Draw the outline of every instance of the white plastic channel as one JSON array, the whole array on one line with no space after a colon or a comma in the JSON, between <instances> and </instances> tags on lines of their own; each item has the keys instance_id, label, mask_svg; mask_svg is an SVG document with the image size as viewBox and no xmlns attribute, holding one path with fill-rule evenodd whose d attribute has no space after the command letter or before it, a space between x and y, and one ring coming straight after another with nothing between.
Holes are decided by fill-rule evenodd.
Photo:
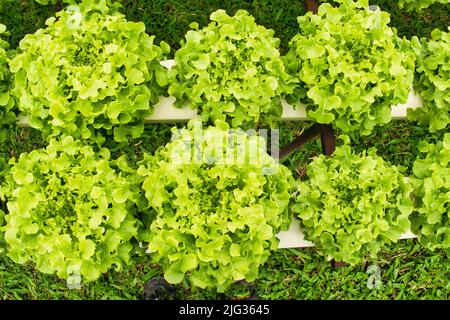
<instances>
[{"instance_id":1,"label":"white plastic channel","mask_svg":"<svg viewBox=\"0 0 450 320\"><path fill-rule=\"evenodd\" d=\"M280 232L275 236L280 240L277 248L290 248L313 247L315 244L307 240L305 240L303 231L300 227L300 222L295 218L293 218L289 230ZM417 236L410 231L409 231L402 235L400 239L406 239L417 238Z\"/></svg>"}]
</instances>

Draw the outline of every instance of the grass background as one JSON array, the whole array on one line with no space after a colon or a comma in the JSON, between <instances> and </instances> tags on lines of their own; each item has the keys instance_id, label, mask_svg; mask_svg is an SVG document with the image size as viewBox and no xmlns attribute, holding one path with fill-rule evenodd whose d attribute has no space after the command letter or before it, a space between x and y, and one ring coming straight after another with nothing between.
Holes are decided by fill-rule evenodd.
<instances>
[{"instance_id":1,"label":"grass background","mask_svg":"<svg viewBox=\"0 0 450 320\"><path fill-rule=\"evenodd\" d=\"M369 276L365 271L365 266L332 268L316 249L284 249L276 251L260 269L260 276L255 285L258 295L266 299L450 299L450 264L445 252L430 252L418 245L415 240L405 240L389 247L381 254L379 264L381 268L383 285L377 290L368 290L366 283ZM187 30L190 23L196 21L202 26L207 24L211 12L221 8L232 14L239 9L247 9L255 18L258 23L275 30L276 36L281 39L281 52L286 52L289 40L297 31L296 17L304 13L303 1L277 0L232 1L182 0L121 0L123 12L129 20L145 22L149 33L156 36L157 41L163 40L170 44L174 53ZM7 257L0 254L0 299L140 299L145 281L162 274L161 269L145 260L138 260L134 266L120 272L109 272L93 283L83 284L81 290L68 290L65 282L54 276L45 275L34 270L32 265L16 265ZM408 173L417 155L417 145L420 140L435 141L442 139L444 132L431 134L425 129L406 121L395 121L378 128L368 137L353 135L352 139L355 150L363 150L369 147L376 147L380 155L393 164L404 166ZM27 33L32 33L44 26L45 21L61 8L61 4L42 6L31 0L0 0L0 23L5 24L12 33L8 40L14 49ZM433 5L420 13L402 12L392 0L373 0L372 3L391 13L391 25L398 30L399 35L409 38L413 36L427 37L433 28L448 29L450 17L450 6L441 4ZM143 151L152 152L170 139L170 124L147 125L144 135L134 143L134 148L115 148L115 154L126 153L132 156L139 156ZM7 142L0 145L0 153L7 157L12 157L45 145L39 133L29 128L14 128ZM232 287L223 295L210 290L190 289L188 283L177 286L178 297L189 299L230 299L246 295L246 288L238 284ZM320 142L314 140L285 160L285 164L297 175L301 175L309 159L320 152ZM280 125L281 146L288 143L309 124L305 122L285 122Z\"/></svg>"}]
</instances>

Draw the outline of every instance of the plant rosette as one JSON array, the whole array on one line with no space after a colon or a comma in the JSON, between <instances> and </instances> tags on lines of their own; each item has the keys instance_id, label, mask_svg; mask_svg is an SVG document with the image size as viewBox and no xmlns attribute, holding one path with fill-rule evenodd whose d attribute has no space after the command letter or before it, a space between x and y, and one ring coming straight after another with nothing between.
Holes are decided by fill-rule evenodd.
<instances>
[{"instance_id":1,"label":"plant rosette","mask_svg":"<svg viewBox=\"0 0 450 320\"><path fill-rule=\"evenodd\" d=\"M404 8L410 11L414 10L417 11L421 10L430 6L431 5L436 3L449 4L449 0L398 0L398 4L400 8Z\"/></svg>"},{"instance_id":2,"label":"plant rosette","mask_svg":"<svg viewBox=\"0 0 450 320\"><path fill-rule=\"evenodd\" d=\"M408 119L416 121L421 125L428 125L430 132L435 132L446 128L450 122L450 33L435 29L431 34L431 39L427 39L423 38L419 40L417 37L412 37L411 44L416 53L417 61L415 87L423 98L424 104L423 108L412 109L408 109Z\"/></svg>"},{"instance_id":3,"label":"plant rosette","mask_svg":"<svg viewBox=\"0 0 450 320\"><path fill-rule=\"evenodd\" d=\"M148 250L153 260L160 263L164 270L165 279L170 283L180 283L187 277L192 285L203 288L212 287L222 293L231 283L244 279L250 282L257 278L259 266L265 262L273 249L277 248L278 241L274 235L281 229L286 229L290 220L287 208L290 198L290 189L294 181L290 171L266 153L265 140L259 136L251 136L240 130L230 131L227 123L216 120L216 126L203 129L200 120L191 120L187 127L178 131L173 128L174 140L159 149L154 156L146 156L138 169L138 174L144 178L142 188L148 201L148 214L154 217L150 226L139 236L149 242Z\"/></svg>"},{"instance_id":4,"label":"plant rosette","mask_svg":"<svg viewBox=\"0 0 450 320\"><path fill-rule=\"evenodd\" d=\"M375 125L388 123L391 119L391 106L407 101L412 86L414 71L414 56L407 40L399 38L395 29L388 26L390 19L389 14L378 9L371 11L367 0L360 0L356 2L349 0L342 0L337 8L326 2L320 6L316 15L310 12L298 18L300 32L292 38L289 44L290 48L284 59L288 71L300 81L292 95L287 95L287 101L294 105L300 102L305 103L308 116L321 124L333 123L344 132L352 132L357 131L364 135L369 135Z\"/></svg>"},{"instance_id":5,"label":"plant rosette","mask_svg":"<svg viewBox=\"0 0 450 320\"><path fill-rule=\"evenodd\" d=\"M412 231L417 234L420 242L430 250L444 249L450 254L450 132L444 135L443 141L433 144L423 142L419 145L419 149L424 155L415 161L413 167L413 177L410 179L414 188L414 193L416 201L416 208L410 219L412 224Z\"/></svg>"},{"instance_id":6,"label":"plant rosette","mask_svg":"<svg viewBox=\"0 0 450 320\"><path fill-rule=\"evenodd\" d=\"M125 177L130 171L124 157L112 162L108 149L102 149L98 151L67 135L60 140L51 139L47 148L21 154L18 160L11 158L11 173L1 191L6 194L8 212L5 216L5 226L2 228L5 234L8 256L17 263L33 262L39 271L49 274L55 273L73 285L80 281L93 281L113 267L117 270L130 263L130 254L133 247L131 239L136 236L139 222L135 217L136 205L139 201L139 184L134 185Z\"/></svg>"},{"instance_id":7,"label":"plant rosette","mask_svg":"<svg viewBox=\"0 0 450 320\"><path fill-rule=\"evenodd\" d=\"M322 155L315 158L307 167L308 180L298 182L298 194L294 196L294 203L291 207L294 214L299 218L307 240L313 241L329 260L343 261L353 265L365 260L372 259L376 260L377 254L384 245L397 241L410 227L409 216L413 210L413 203L410 196L412 189L411 185L407 183L399 167L393 166L387 163L380 157L376 155L376 150L372 148L365 152L360 154L352 152L348 143L350 139L346 136L341 136L345 144L337 147L335 153L329 157Z\"/></svg>"},{"instance_id":8,"label":"plant rosette","mask_svg":"<svg viewBox=\"0 0 450 320\"><path fill-rule=\"evenodd\" d=\"M145 24L127 21L123 15L108 7L105 0L83 1L79 6L71 5L46 21L47 27L25 37L20 43L18 53L10 63L11 70L15 75L15 87L14 92L20 101L19 107L28 118L30 126L58 136L62 132L83 139L93 139L100 144L104 141L104 133L112 135L117 142L125 142L130 138L138 138L143 131L145 116L151 113L160 96L164 94L167 83L167 69L159 63L170 50L168 45L161 41L161 47L153 44L154 37L145 34Z\"/></svg>"},{"instance_id":9,"label":"plant rosette","mask_svg":"<svg viewBox=\"0 0 450 320\"><path fill-rule=\"evenodd\" d=\"M197 109L204 122L219 120L227 121L233 127L249 127L257 123L272 124L282 116L281 97L287 93L292 93L294 87L292 78L287 74L278 49L280 40L274 37L274 32L256 24L255 19L244 10L238 10L235 15L231 17L223 10L217 10L211 14L210 18L213 22L199 31L197 22L190 25L194 30L188 31L180 49L175 53L174 65L169 74L170 83L169 94L176 97L176 106L180 107L188 103L193 109Z\"/></svg>"}]
</instances>

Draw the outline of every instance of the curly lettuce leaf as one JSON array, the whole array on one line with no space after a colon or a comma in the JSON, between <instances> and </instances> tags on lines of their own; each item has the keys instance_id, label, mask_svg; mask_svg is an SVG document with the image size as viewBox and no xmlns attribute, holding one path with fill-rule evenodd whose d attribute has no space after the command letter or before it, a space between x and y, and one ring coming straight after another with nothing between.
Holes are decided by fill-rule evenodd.
<instances>
[{"instance_id":1,"label":"curly lettuce leaf","mask_svg":"<svg viewBox=\"0 0 450 320\"><path fill-rule=\"evenodd\" d=\"M414 10L417 11L421 10L428 7L433 4L438 3L449 4L449 0L398 0L398 4L400 8L404 8L410 11Z\"/></svg>"},{"instance_id":2,"label":"curly lettuce leaf","mask_svg":"<svg viewBox=\"0 0 450 320\"><path fill-rule=\"evenodd\" d=\"M11 94L11 90L13 83L12 76L8 64L10 58L9 45L6 41L1 38L4 35L8 35L6 28L3 24L0 24L0 139L0 143L4 143L8 134L8 131L11 125L15 122L16 118L14 113L12 111L15 105L15 101ZM0 154L4 151L0 150Z\"/></svg>"},{"instance_id":3,"label":"curly lettuce leaf","mask_svg":"<svg viewBox=\"0 0 450 320\"><path fill-rule=\"evenodd\" d=\"M15 105L15 101L10 92L12 85L12 77L8 65L10 52L9 51L9 44L1 38L2 35L7 35L6 27L0 23L0 186L8 170L8 156L5 143L7 139L9 131L15 123L16 117L13 111ZM4 197L0 191L0 227L4 224L5 207ZM3 243L3 234L0 230L0 252L2 251Z\"/></svg>"}]
</instances>

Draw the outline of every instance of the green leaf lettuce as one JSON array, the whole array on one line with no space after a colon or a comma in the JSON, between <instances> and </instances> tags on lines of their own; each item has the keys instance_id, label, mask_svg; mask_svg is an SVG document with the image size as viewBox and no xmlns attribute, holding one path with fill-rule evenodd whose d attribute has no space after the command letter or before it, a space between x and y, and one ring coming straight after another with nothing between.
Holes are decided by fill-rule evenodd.
<instances>
[{"instance_id":1,"label":"green leaf lettuce","mask_svg":"<svg viewBox=\"0 0 450 320\"><path fill-rule=\"evenodd\" d=\"M218 121L216 127L201 128L201 123L196 120L189 123L187 127L178 132L174 129L174 140L158 150L154 156L147 156L137 171L144 179L142 186L148 201L148 214L155 218L149 228L140 236L149 242L148 250L154 260L163 266L165 278L171 283L180 283L186 276L193 285L203 288L213 287L220 291L224 290L232 283L239 280L254 281L258 274L258 267L266 261L271 251L277 247L276 233L289 222L287 207L290 197L290 189L293 182L290 171L266 153L264 138L257 136L250 136L239 129L230 133L227 124ZM200 133L204 139L199 142L195 138ZM259 156L252 157L250 150L254 150ZM242 161L237 160L242 155Z\"/></svg>"},{"instance_id":2,"label":"green leaf lettuce","mask_svg":"<svg viewBox=\"0 0 450 320\"><path fill-rule=\"evenodd\" d=\"M14 92L20 101L19 108L28 116L30 126L42 130L47 134L57 135L64 133L83 139L92 139L99 143L103 142L105 134L113 135L116 141L123 142L130 138L137 138L143 131L145 116L151 113L160 96L165 92L167 71L160 63L169 48L166 44L161 47L154 44L154 36L150 36L145 33L145 25L141 22L130 22L113 8L109 8L104 0L83 1L79 6L71 5L46 21L47 27L27 36L21 41L17 56L10 63L11 69L15 76L15 87Z\"/></svg>"},{"instance_id":3,"label":"green leaf lettuce","mask_svg":"<svg viewBox=\"0 0 450 320\"><path fill-rule=\"evenodd\" d=\"M105 149L96 150L66 135L59 140L52 139L47 148L21 154L20 159L11 159L11 173L1 191L7 195L8 212L4 218L6 223L2 229L5 233L8 256L17 263L33 262L41 272L57 275L65 280L78 276L84 281L93 281L113 267L117 270L130 263L130 256L133 246L130 240L136 236L139 223L135 216L139 199L139 189L126 176L125 159L111 161L109 151Z\"/></svg>"},{"instance_id":4,"label":"green leaf lettuce","mask_svg":"<svg viewBox=\"0 0 450 320\"><path fill-rule=\"evenodd\" d=\"M412 86L414 67L414 56L409 48L407 40L398 38L396 30L388 26L390 19L389 14L379 10L371 11L367 0L351 1L351 0L342 1L337 8L326 2L320 6L317 15L309 12L305 15L298 17L299 33L293 37L289 44L290 48L284 59L288 72L298 79L299 83L293 94L287 97L288 102L295 104L300 101L307 104L307 115L320 123L332 123L345 132L357 131L365 135L369 135L375 125L384 124L391 120L391 106L406 102Z\"/></svg>"},{"instance_id":5,"label":"green leaf lettuce","mask_svg":"<svg viewBox=\"0 0 450 320\"><path fill-rule=\"evenodd\" d=\"M423 142L418 146L423 155L413 163L413 176L411 180L414 187L414 193L416 200L416 210L411 216L412 228L413 232L418 235L420 241L423 245L432 250L439 249L444 249L450 252L450 132L444 135L443 141L433 144Z\"/></svg>"},{"instance_id":6,"label":"green leaf lettuce","mask_svg":"<svg viewBox=\"0 0 450 320\"><path fill-rule=\"evenodd\" d=\"M305 234L305 238L315 243L329 260L343 261L352 264L356 264L365 259L376 259L377 254L384 245L398 240L402 234L408 230L410 225L408 218L413 209L413 204L410 198L411 187L405 180L403 175L398 167L390 165L377 155L375 149L370 149L366 152L359 154L353 152L346 142L337 148L333 155L329 157L322 155L315 158L307 167L308 180L298 182L298 193L295 197L295 203L292 207L292 211L300 220ZM346 135L343 140L348 142Z\"/></svg>"},{"instance_id":7,"label":"green leaf lettuce","mask_svg":"<svg viewBox=\"0 0 450 320\"><path fill-rule=\"evenodd\" d=\"M203 121L209 121L222 120L230 123L232 127L250 127L256 123L267 123L272 124L282 116L281 96L287 93L292 93L293 86L291 77L287 74L278 49L280 40L274 37L274 32L256 24L254 18L244 10L238 10L234 16L228 16L224 10L217 10L210 15L212 21L209 25L199 30L197 24L191 24L192 30L188 31L180 48L175 55L175 64L170 73L170 83L169 93L176 98L176 105L181 106L187 103L193 108L198 110L201 115Z\"/></svg>"}]
</instances>

